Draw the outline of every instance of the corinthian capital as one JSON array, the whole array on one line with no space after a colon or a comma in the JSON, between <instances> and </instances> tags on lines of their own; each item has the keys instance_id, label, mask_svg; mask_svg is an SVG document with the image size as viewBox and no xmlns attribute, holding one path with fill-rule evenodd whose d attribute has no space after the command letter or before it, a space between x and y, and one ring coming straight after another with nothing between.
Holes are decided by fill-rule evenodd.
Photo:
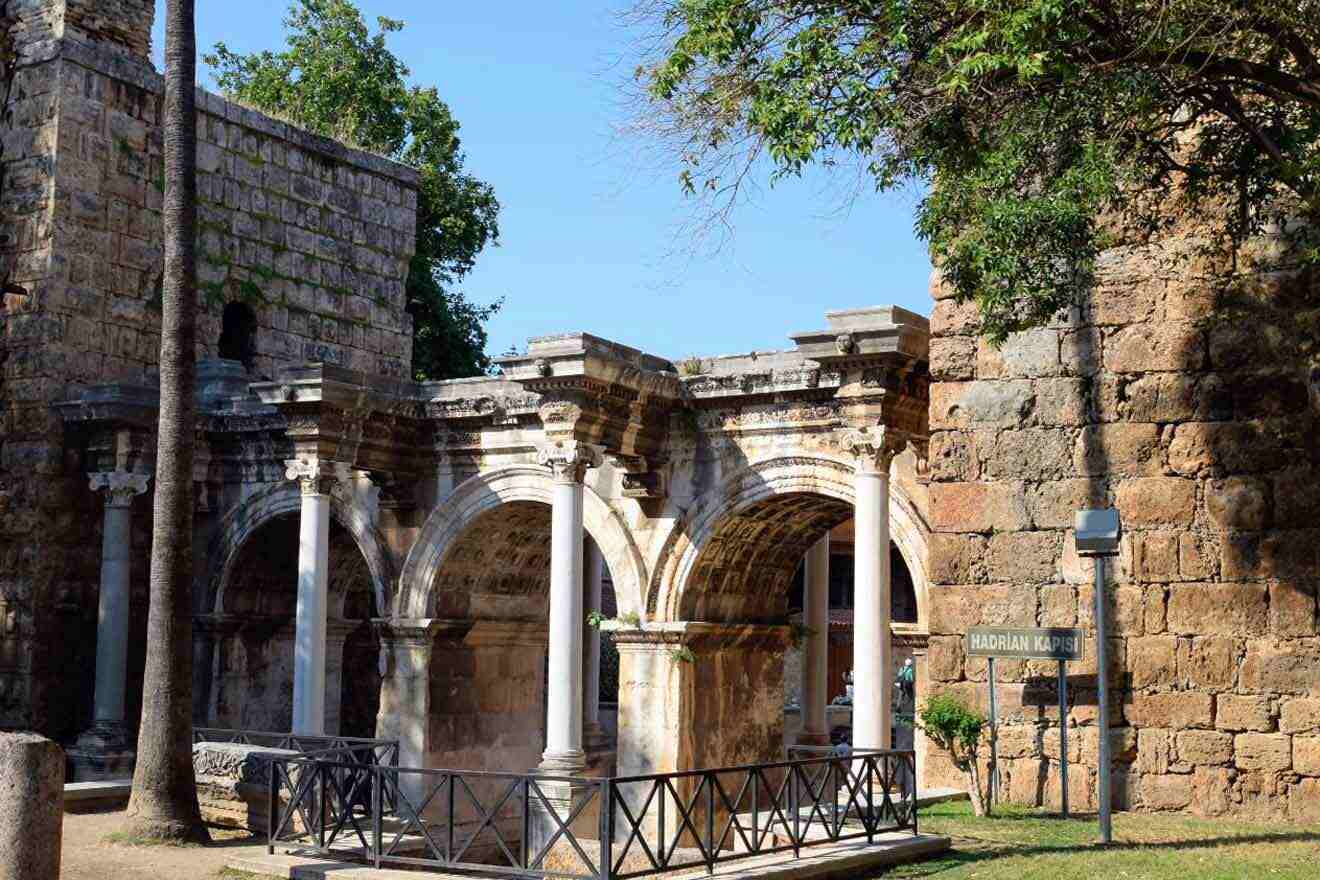
<instances>
[{"instance_id":1,"label":"corinthian capital","mask_svg":"<svg viewBox=\"0 0 1320 880\"><path fill-rule=\"evenodd\" d=\"M602 465L603 456L601 447L591 444L573 440L543 442L538 449L538 463L552 468L556 482L571 483L581 483L585 476L585 469Z\"/></svg>"},{"instance_id":2,"label":"corinthian capital","mask_svg":"<svg viewBox=\"0 0 1320 880\"><path fill-rule=\"evenodd\" d=\"M94 491L106 489L105 502L106 507L128 507L134 497L145 492L151 475L121 471L90 473L90 488Z\"/></svg>"},{"instance_id":3,"label":"corinthian capital","mask_svg":"<svg viewBox=\"0 0 1320 880\"><path fill-rule=\"evenodd\" d=\"M865 472L887 474L894 457L901 453L908 443L908 437L882 425L846 431L841 440L842 448L856 456L858 471Z\"/></svg>"},{"instance_id":4,"label":"corinthian capital","mask_svg":"<svg viewBox=\"0 0 1320 880\"><path fill-rule=\"evenodd\" d=\"M285 461L286 469L286 479L299 480L302 495L326 495L331 494L335 486L347 479L347 468L343 463L313 458L300 458Z\"/></svg>"}]
</instances>

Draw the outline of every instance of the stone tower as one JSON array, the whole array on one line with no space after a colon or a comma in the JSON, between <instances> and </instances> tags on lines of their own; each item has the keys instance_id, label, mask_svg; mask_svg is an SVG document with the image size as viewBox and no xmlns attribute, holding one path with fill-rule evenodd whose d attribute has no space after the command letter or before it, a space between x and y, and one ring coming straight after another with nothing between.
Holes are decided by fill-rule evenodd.
<instances>
[{"instance_id":1,"label":"stone tower","mask_svg":"<svg viewBox=\"0 0 1320 880\"><path fill-rule=\"evenodd\" d=\"M160 211L164 186L160 131L161 79L150 60L153 0L10 0L0 3L0 281L4 288L0 338L0 728L32 728L68 743L91 719L102 516L110 493L89 488L89 475L151 473L162 253ZM319 361L383 376L405 377L411 362L411 323L404 311L404 282L414 243L416 176L410 169L315 136L200 91L198 97L199 279L198 358L236 358L218 371L241 389L282 365ZM151 495L132 498L131 617L137 633L145 626ZM209 451L199 448L199 515L204 515ZM130 678L141 665L141 638L132 638L127 662ZM60 407L72 399L105 401L94 406ZM201 369L200 381L215 380L216 370Z\"/></svg>"}]
</instances>

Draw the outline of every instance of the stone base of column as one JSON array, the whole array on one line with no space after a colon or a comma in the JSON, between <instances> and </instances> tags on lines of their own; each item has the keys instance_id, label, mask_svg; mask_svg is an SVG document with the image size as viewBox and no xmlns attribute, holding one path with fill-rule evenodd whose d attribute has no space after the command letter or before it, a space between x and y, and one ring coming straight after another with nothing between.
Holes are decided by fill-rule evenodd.
<instances>
[{"instance_id":1,"label":"stone base of column","mask_svg":"<svg viewBox=\"0 0 1320 880\"><path fill-rule=\"evenodd\" d=\"M538 781L530 793L528 854L530 859L534 859L557 833L561 823L569 828L578 840L596 840L599 835L599 786L569 781ZM565 836L561 834L544 854L541 863L529 867L557 874L567 875L592 873L592 866L585 865ZM569 825L569 818L586 798L593 799Z\"/></svg>"},{"instance_id":2,"label":"stone base of column","mask_svg":"<svg viewBox=\"0 0 1320 880\"><path fill-rule=\"evenodd\" d=\"M537 773L547 775L569 775L580 774L586 765L586 753L581 750L567 750L559 752L544 752L542 758L535 771Z\"/></svg>"},{"instance_id":3,"label":"stone base of column","mask_svg":"<svg viewBox=\"0 0 1320 880\"><path fill-rule=\"evenodd\" d=\"M584 747L586 766L583 772L589 776L610 776L615 774L617 753L614 741L600 724L589 724L584 729Z\"/></svg>"},{"instance_id":4,"label":"stone base of column","mask_svg":"<svg viewBox=\"0 0 1320 880\"><path fill-rule=\"evenodd\" d=\"M803 731L798 734L796 745L801 746L818 747L831 746L830 736L828 732L811 732Z\"/></svg>"},{"instance_id":5,"label":"stone base of column","mask_svg":"<svg viewBox=\"0 0 1320 880\"><path fill-rule=\"evenodd\" d=\"M80 782L132 778L135 760L135 750L130 731L123 722L98 721L80 735L74 744L66 752L68 763L68 775L71 781Z\"/></svg>"}]
</instances>

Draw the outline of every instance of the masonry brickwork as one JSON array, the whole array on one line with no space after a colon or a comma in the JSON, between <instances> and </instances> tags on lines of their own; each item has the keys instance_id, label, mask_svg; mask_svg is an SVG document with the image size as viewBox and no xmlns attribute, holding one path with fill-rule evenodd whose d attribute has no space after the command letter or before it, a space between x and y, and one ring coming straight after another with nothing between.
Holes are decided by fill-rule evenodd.
<instances>
[{"instance_id":1,"label":"masonry brickwork","mask_svg":"<svg viewBox=\"0 0 1320 880\"><path fill-rule=\"evenodd\" d=\"M0 330L0 727L32 727L63 739L85 722L90 696L85 677L73 673L93 663L98 560L85 549L99 545L100 503L86 488L86 471L135 463L86 461L49 405L97 382L152 386L159 345L163 170L160 118L163 84L148 60L154 4L149 0L38 2L11 0L0 9L0 282L6 284ZM248 357L250 381L273 375L280 366L316 360L387 377L408 377L413 327L404 309L404 286L415 237L416 177L412 170L314 135L198 90L199 298L198 357L217 356L225 305L242 302L255 326ZM137 611L145 606L146 541L134 554ZM135 536L149 535L150 493L136 502Z\"/></svg>"},{"instance_id":2,"label":"masonry brickwork","mask_svg":"<svg viewBox=\"0 0 1320 880\"><path fill-rule=\"evenodd\" d=\"M1017 334L998 350L979 339L975 307L956 303L935 276L931 326L930 675L937 685L986 706L986 663L963 655L963 634L970 625L1092 626L1091 566L1073 552L1073 511L1089 505L1118 507L1126 530L1106 591L1112 630L1114 800L1119 807L1320 821L1320 641L1317 637L1317 444L1313 403L1316 275L1293 269L1275 243L1259 242L1233 256L1215 257L1192 235L1107 250L1091 298L1050 326ZM1059 803L1059 773L1053 663L1000 661L1001 767L1006 798L1027 803ZM1069 788L1073 808L1093 808L1096 756L1094 644L1083 661L1069 665L1072 692Z\"/></svg>"}]
</instances>

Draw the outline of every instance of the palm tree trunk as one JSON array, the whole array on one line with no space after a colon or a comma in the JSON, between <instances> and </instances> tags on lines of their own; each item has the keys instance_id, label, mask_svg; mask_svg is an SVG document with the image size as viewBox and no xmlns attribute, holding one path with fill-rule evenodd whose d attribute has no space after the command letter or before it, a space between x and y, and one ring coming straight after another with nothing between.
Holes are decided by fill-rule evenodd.
<instances>
[{"instance_id":1,"label":"palm tree trunk","mask_svg":"<svg viewBox=\"0 0 1320 880\"><path fill-rule=\"evenodd\" d=\"M208 836L200 817L191 752L191 712L193 529L194 380L196 301L195 242L196 210L196 153L194 0L166 0L166 19L163 129L165 190L163 209L164 249L163 306L160 363L160 406L151 565L147 652L137 760L127 818L129 833L138 837L171 840L205 840Z\"/></svg>"}]
</instances>

